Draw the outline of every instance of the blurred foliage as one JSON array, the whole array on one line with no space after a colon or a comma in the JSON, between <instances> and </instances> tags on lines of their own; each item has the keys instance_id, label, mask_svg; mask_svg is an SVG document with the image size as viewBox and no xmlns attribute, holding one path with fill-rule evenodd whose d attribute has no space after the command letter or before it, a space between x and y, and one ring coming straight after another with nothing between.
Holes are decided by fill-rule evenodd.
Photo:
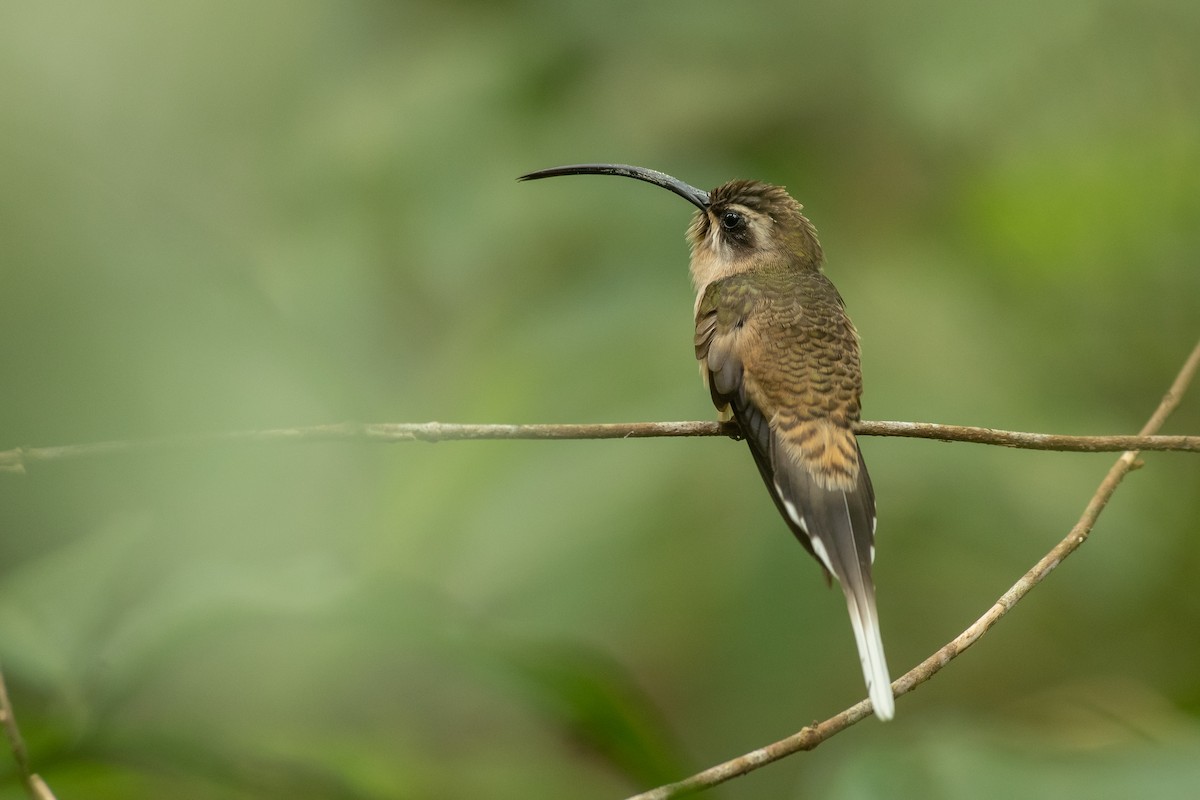
<instances>
[{"instance_id":1,"label":"blurred foliage","mask_svg":"<svg viewBox=\"0 0 1200 800\"><path fill-rule=\"evenodd\" d=\"M833 3L325 2L12 2L0 7L0 371L0 448L346 420L526 422L710 418L693 362L682 201L639 183L587 177L520 186L517 174L565 162L617 160L659 168L703 187L746 176L788 184L820 228L834 277L863 336L867 416L1075 433L1134 432L1151 412L1200 330L1200 5L1188 2ZM301 798L618 797L776 739L864 694L843 605L778 519L742 446L724 440L222 448L45 465L0 482L0 654L37 769L64 798ZM713 792L712 797L1191 797L1200 781L1200 463L1187 454L1151 454L1116 496L1088 545L970 654L899 705L894 724L866 723L820 747ZM889 658L897 675L957 633L1069 528L1112 458L876 439L864 441L881 504L878 581ZM1200 395L1192 394L1167 430L1200 431ZM22 796L5 759L0 799Z\"/></svg>"}]
</instances>

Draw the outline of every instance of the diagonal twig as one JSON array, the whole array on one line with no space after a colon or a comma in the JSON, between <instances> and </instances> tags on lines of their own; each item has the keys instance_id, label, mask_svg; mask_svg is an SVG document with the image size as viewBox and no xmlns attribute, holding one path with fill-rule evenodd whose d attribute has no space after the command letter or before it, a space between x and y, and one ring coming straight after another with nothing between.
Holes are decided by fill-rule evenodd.
<instances>
[{"instance_id":1,"label":"diagonal twig","mask_svg":"<svg viewBox=\"0 0 1200 800\"><path fill-rule=\"evenodd\" d=\"M1040 582L1087 539L1098 517L1123 479L1137 464L1137 450L1127 450L1115 462L1088 503L1080 518L1067 535L1033 566L976 621L951 641L893 683L896 697L910 692L930 678L977 641ZM662 786L634 796L627 800L666 800L712 787L800 751L811 750L829 738L871 714L871 704L865 700L824 721L807 727L786 738L709 768L678 782ZM1142 429L1141 435L1148 436L1158 429L1177 406L1200 366L1200 342L1187 359L1153 415Z\"/></svg>"},{"instance_id":2,"label":"diagonal twig","mask_svg":"<svg viewBox=\"0 0 1200 800\"><path fill-rule=\"evenodd\" d=\"M3 672L0 669L0 725L3 729L23 784L32 800L56 800L49 788L39 776L31 771L30 762L26 745L18 727L8 694Z\"/></svg>"}]
</instances>

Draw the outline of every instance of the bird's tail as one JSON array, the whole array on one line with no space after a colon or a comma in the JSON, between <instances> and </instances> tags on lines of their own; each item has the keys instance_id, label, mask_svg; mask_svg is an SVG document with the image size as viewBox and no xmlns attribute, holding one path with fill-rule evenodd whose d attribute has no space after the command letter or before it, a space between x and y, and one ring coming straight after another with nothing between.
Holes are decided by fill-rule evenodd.
<instances>
[{"instance_id":1,"label":"bird's tail","mask_svg":"<svg viewBox=\"0 0 1200 800\"><path fill-rule=\"evenodd\" d=\"M894 698L891 686L891 680L884 652L874 595L869 583L859 585L858 592L844 581L843 588L847 603L865 680L876 717L883 721L892 719L895 711Z\"/></svg>"},{"instance_id":2,"label":"bird's tail","mask_svg":"<svg viewBox=\"0 0 1200 800\"><path fill-rule=\"evenodd\" d=\"M790 449L779 444L778 435L754 409L740 408L733 406L762 476L776 504L799 541L817 558L827 574L837 578L846 598L867 688L877 717L881 720L892 720L895 709L890 677L884 654L871 571L874 558L875 505L873 487L851 429L831 430L829 425L817 425L818 435L804 435L805 428L799 425L797 439L803 443ZM842 465L848 454L857 462ZM803 442L814 452L805 453ZM840 443L833 434L846 437Z\"/></svg>"}]
</instances>

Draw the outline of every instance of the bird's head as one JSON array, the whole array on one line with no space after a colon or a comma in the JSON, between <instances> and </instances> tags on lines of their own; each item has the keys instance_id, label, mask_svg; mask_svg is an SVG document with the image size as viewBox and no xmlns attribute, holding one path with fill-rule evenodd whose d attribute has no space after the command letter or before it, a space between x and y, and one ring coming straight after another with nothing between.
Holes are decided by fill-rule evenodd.
<instances>
[{"instance_id":1,"label":"bird's head","mask_svg":"<svg viewBox=\"0 0 1200 800\"><path fill-rule=\"evenodd\" d=\"M815 228L802 212L802 206L782 187L751 180L733 180L709 192L698 189L667 174L641 167L618 164L582 164L540 170L521 176L520 181L567 175L586 174L618 175L648 182L666 189L682 197L698 209L688 230L688 239L691 246L693 277L700 287L718 278L767 266L778 266L799 269L820 269L823 257Z\"/></svg>"}]
</instances>

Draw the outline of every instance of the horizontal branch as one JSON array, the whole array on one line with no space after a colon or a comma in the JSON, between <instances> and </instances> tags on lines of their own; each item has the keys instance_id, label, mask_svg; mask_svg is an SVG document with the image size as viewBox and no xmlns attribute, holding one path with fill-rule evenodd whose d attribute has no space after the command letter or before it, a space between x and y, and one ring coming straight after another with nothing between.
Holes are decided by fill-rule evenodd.
<instances>
[{"instance_id":1,"label":"horizontal branch","mask_svg":"<svg viewBox=\"0 0 1200 800\"><path fill-rule=\"evenodd\" d=\"M948 425L931 423L886 421L863 421L855 425L857 435L919 438L950 442L963 442L1023 449L1076 452L1122 452L1128 450L1200 452L1200 435L1066 435L1011 431L980 427Z\"/></svg>"},{"instance_id":2,"label":"horizontal branch","mask_svg":"<svg viewBox=\"0 0 1200 800\"><path fill-rule=\"evenodd\" d=\"M21 473L34 463L120 454L158 451L206 445L338 441L394 442L411 441L604 439L725 436L739 439L740 430L735 422L687 421L671 422L545 424L372 423L341 423L301 427L173 436L144 440L115 441L46 447L18 447L0 452L0 471ZM991 445L1025 449L1084 452L1117 452L1129 450L1200 452L1200 436L1137 436L1131 435L1081 436L1019 432L979 427L891 421L862 421L855 425L858 435L917 438Z\"/></svg>"}]
</instances>

